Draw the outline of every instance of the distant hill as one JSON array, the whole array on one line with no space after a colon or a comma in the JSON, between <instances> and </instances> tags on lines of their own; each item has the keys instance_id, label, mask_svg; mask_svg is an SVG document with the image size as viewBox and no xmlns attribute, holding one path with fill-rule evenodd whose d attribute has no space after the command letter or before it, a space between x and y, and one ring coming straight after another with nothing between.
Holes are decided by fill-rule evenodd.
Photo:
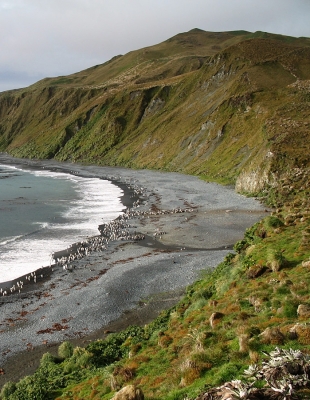
<instances>
[{"instance_id":1,"label":"distant hill","mask_svg":"<svg viewBox=\"0 0 310 400\"><path fill-rule=\"evenodd\" d=\"M262 32L233 31L229 32L210 32L195 29L179 34L159 44L117 56L105 63L71 75L44 79L24 89L0 92L0 149L18 157L45 158L138 168L153 168L199 175L207 179L227 183L236 183L237 190L255 193L276 182L295 168L309 168L310 80L310 39L289 37Z\"/></svg>"}]
</instances>

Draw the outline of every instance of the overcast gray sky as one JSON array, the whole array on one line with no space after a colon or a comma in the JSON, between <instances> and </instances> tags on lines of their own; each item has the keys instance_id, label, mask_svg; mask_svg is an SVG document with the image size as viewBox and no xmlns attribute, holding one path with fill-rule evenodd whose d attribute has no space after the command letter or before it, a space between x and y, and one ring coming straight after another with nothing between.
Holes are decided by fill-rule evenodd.
<instances>
[{"instance_id":1,"label":"overcast gray sky","mask_svg":"<svg viewBox=\"0 0 310 400\"><path fill-rule=\"evenodd\" d=\"M198 28L208 31L246 30L253 32L257 30L294 36L303 36L310 37L310 0L0 0L0 91L28 86L42 78L70 74L104 62L116 55L159 43L179 33Z\"/></svg>"}]
</instances>

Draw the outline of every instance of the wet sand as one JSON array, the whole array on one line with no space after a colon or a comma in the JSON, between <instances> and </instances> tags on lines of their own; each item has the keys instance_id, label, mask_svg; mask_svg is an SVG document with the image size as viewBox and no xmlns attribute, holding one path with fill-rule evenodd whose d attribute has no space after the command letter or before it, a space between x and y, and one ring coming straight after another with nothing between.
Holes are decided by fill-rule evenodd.
<instances>
[{"instance_id":1,"label":"wet sand","mask_svg":"<svg viewBox=\"0 0 310 400\"><path fill-rule=\"evenodd\" d=\"M203 270L217 266L231 250L234 243L243 237L245 229L266 215L266 210L258 201L236 194L233 189L203 182L195 177L175 173L107 167L87 166L51 161L34 161L13 159L1 154L0 163L36 169L42 168L75 174L80 176L107 179L120 186L124 192L122 199L124 207L135 212L127 221L129 232L143 234L145 238L140 241L128 240L110 241L105 250L93 252L75 262L72 271L65 270L60 266L49 267L36 273L36 283L31 279L24 284L20 293L0 297L0 367L5 371L0 377L0 388L6 381L15 381L34 372L42 355L48 351L56 354L59 343L70 339L74 345L84 346L91 340L104 337L107 331L117 331L134 324L143 325L153 319L164 309L170 308L178 302L187 286L199 278ZM10 282L5 286L9 287L15 282Z\"/></svg>"}]
</instances>

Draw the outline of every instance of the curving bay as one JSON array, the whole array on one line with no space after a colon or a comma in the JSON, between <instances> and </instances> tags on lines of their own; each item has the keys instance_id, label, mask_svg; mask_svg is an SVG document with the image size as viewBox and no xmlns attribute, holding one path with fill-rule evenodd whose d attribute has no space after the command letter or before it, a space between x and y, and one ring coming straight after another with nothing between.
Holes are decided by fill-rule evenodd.
<instances>
[{"instance_id":1,"label":"curving bay","mask_svg":"<svg viewBox=\"0 0 310 400\"><path fill-rule=\"evenodd\" d=\"M65 340L70 340L81 345L105 335L107 330L119 329L131 324L144 324L157 316L160 311L177 303L187 286L199 278L204 269L216 267L231 250L234 243L242 238L245 230L266 215L266 210L258 201L236 194L233 189L205 182L195 177L174 173L106 167L84 166L53 161L34 161L13 159L2 154L0 162L13 165L64 172L87 178L96 177L107 179L120 186L125 191L121 201L127 208L121 235L110 236L103 248L88 252L75 260L66 268L60 263L36 272L37 280L20 278L25 282L22 292L0 297L0 353L3 361L1 366L7 373L0 377L0 384L32 373L44 352L57 350L57 344ZM7 282L8 287L18 282ZM99 217L98 225L102 225Z\"/></svg>"}]
</instances>

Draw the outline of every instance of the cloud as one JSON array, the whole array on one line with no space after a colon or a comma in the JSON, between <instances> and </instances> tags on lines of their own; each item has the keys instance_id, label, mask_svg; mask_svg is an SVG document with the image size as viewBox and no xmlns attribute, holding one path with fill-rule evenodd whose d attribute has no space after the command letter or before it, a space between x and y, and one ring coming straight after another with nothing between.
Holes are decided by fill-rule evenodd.
<instances>
[{"instance_id":1,"label":"cloud","mask_svg":"<svg viewBox=\"0 0 310 400\"><path fill-rule=\"evenodd\" d=\"M24 81L24 86L28 85L31 80L51 76L66 75L106 61L116 55L161 42L178 33L198 28L208 31L246 30L251 31L259 30L295 36L310 36L310 26L309 22L310 0L143 0L70 0L54 0L50 1L34 0L0 0L0 90L6 90L8 86L17 87ZM13 75L17 81L15 85Z\"/></svg>"}]
</instances>

